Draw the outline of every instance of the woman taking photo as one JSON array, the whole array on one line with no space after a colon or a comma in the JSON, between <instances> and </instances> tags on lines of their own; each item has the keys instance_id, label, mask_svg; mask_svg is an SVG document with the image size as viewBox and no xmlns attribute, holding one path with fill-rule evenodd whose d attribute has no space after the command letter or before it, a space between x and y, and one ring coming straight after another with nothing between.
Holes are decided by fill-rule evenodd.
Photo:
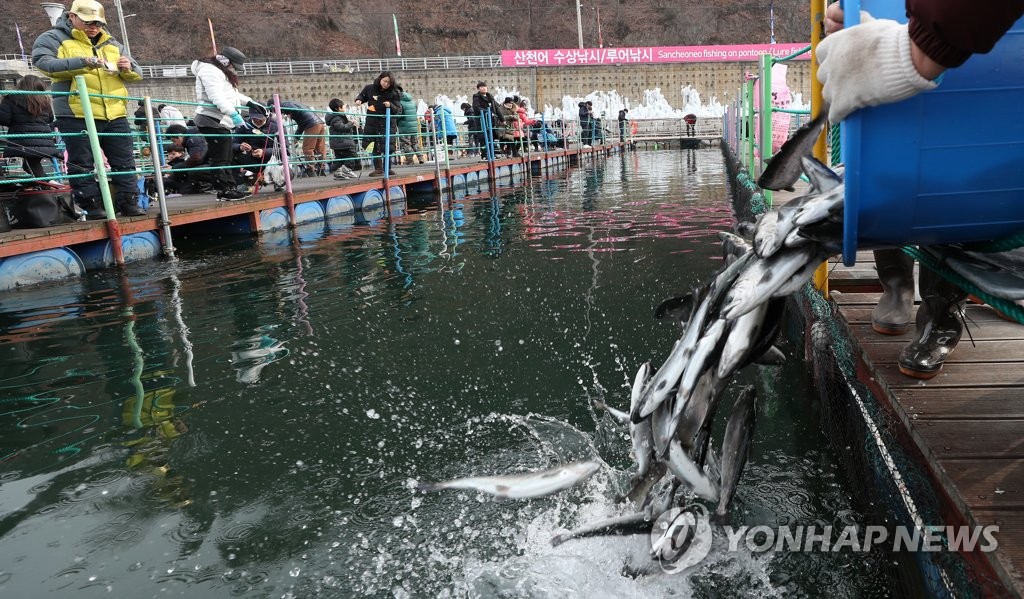
<instances>
[{"instance_id":1,"label":"woman taking photo","mask_svg":"<svg viewBox=\"0 0 1024 599\"><path fill-rule=\"evenodd\" d=\"M366 114L363 142L364 149L373 143L372 154L374 169L369 176L383 176L383 158L386 135L386 116L389 109L391 116L391 127L389 143L389 153L394 154L394 145L398 130L398 122L396 116L402 114L401 92L391 72L383 71L373 83L366 86L356 97L355 102L357 106L366 104Z\"/></svg>"}]
</instances>

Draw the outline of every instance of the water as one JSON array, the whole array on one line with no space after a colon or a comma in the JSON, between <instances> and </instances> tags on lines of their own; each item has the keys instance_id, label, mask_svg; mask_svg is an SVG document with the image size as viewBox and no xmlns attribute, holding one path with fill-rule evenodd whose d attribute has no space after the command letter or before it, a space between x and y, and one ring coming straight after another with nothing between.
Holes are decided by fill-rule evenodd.
<instances>
[{"instance_id":1,"label":"water","mask_svg":"<svg viewBox=\"0 0 1024 599\"><path fill-rule=\"evenodd\" d=\"M645 536L586 539L550 547L553 534L624 510L614 498L628 488L630 462L626 430L590 406L595 398L625 409L630 379L642 361L664 359L678 330L650 316L659 300L695 286L720 264L716 233L732 222L719 150L643 152L603 159L494 199L473 199L443 208L414 205L405 216L355 226L333 223L326 238L296 245L205 240L175 265L155 261L0 298L0 595L7 597L294 597L327 596L461 597L864 596L884 588L869 557L858 554L759 554L727 551L721 534L705 562L687 573L633 575L649 567ZM758 384L761 395L756 443L730 515L733 524L844 524L859 519L819 429L800 361L781 367L749 368L739 382ZM526 502L496 502L469 492L416 493L415 481L538 469L582 458L601 459L607 467L585 484L554 497Z\"/></svg>"}]
</instances>

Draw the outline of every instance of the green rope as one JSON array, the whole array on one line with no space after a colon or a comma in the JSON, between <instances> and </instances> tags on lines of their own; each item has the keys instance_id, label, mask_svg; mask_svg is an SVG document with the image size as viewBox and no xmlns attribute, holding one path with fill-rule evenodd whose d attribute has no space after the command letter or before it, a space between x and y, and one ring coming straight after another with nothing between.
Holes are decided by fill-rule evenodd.
<instances>
[{"instance_id":1,"label":"green rope","mask_svg":"<svg viewBox=\"0 0 1024 599\"><path fill-rule=\"evenodd\" d=\"M918 260L921 264L935 272L945 279L971 294L977 296L995 309L1019 323L1024 324L1024 308L1011 301L996 297L986 293L957 273L945 267L930 255L913 246L906 246L901 248L904 253Z\"/></svg>"},{"instance_id":2,"label":"green rope","mask_svg":"<svg viewBox=\"0 0 1024 599\"><path fill-rule=\"evenodd\" d=\"M1008 237L987 242L981 242L967 246L970 251L974 251L982 253L990 253L1010 251L1019 248L1024 247L1024 230L1023 232Z\"/></svg>"}]
</instances>

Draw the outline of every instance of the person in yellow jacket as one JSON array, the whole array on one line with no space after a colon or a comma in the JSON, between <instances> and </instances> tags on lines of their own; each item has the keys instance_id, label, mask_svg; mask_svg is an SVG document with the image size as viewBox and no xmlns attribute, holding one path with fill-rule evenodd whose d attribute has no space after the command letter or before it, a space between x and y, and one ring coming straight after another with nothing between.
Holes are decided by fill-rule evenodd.
<instances>
[{"instance_id":1,"label":"person in yellow jacket","mask_svg":"<svg viewBox=\"0 0 1024 599\"><path fill-rule=\"evenodd\" d=\"M138 216L146 213L137 204L138 188L133 155L133 144L131 135L105 136L101 134L127 134L131 132L127 114L127 98L121 99L115 96L128 96L125 84L142 80L139 64L123 53L123 47L106 31L105 10L96 0L74 0L73 4L58 20L55 26L39 36L33 45L32 60L35 67L52 79L53 92L71 92L71 95L55 94L53 103L57 126L61 132L68 151L68 174L75 175L94 172L94 160L88 138L81 133L86 130L81 102L74 82L77 75L84 75L91 98L90 102L97 130L100 134L100 145L111 167L111 176L115 190L114 203L118 213L124 216ZM98 184L94 177L75 177L70 179L74 201L93 218L103 218Z\"/></svg>"}]
</instances>

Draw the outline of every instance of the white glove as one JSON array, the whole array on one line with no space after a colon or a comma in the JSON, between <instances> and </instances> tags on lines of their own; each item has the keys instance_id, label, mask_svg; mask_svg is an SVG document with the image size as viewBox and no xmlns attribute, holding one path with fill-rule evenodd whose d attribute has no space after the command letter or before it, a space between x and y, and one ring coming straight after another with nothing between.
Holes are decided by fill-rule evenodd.
<instances>
[{"instance_id":1,"label":"white glove","mask_svg":"<svg viewBox=\"0 0 1024 599\"><path fill-rule=\"evenodd\" d=\"M936 83L921 76L914 66L911 56L911 43L907 25L884 19L869 21L831 34L818 44L816 53L819 64L817 78L823 85L824 102L829 108L829 122L837 123L851 113L863 107L896 102L937 87Z\"/></svg>"}]
</instances>

